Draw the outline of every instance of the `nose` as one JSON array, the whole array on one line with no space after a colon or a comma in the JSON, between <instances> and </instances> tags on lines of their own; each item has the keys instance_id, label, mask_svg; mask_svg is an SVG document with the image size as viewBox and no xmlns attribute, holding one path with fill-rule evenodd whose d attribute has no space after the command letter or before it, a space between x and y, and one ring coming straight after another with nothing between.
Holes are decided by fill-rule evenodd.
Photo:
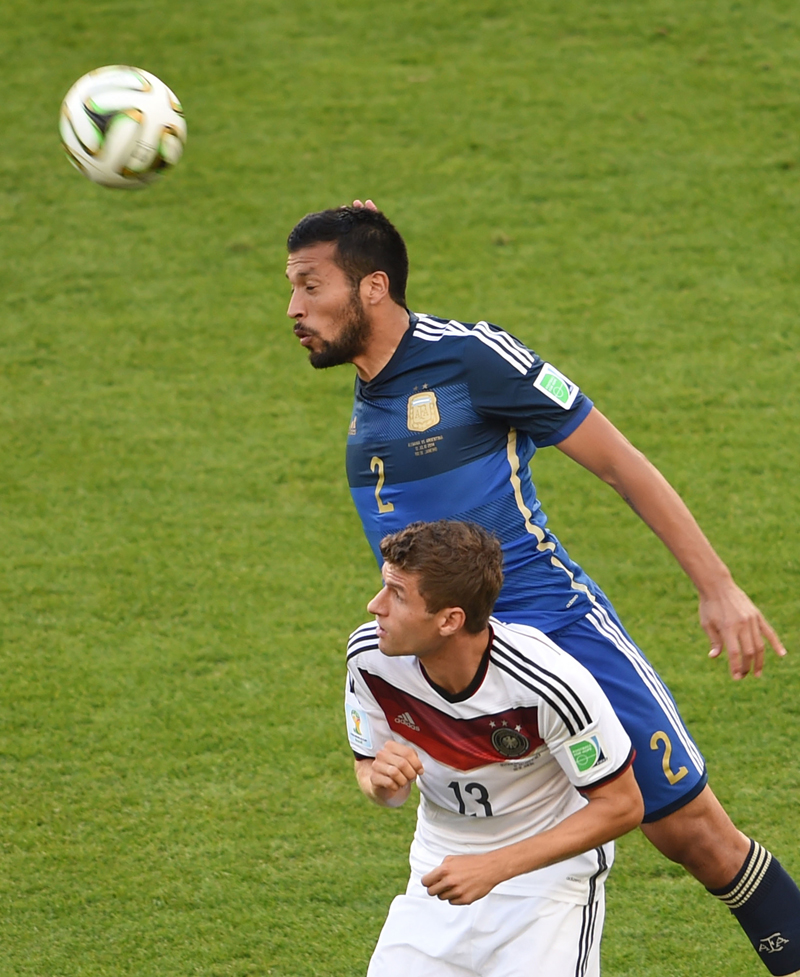
<instances>
[{"instance_id":1,"label":"nose","mask_svg":"<svg viewBox=\"0 0 800 977\"><path fill-rule=\"evenodd\" d=\"M293 292L287 310L287 316L293 319L297 322L301 320L304 314L297 292Z\"/></svg>"},{"instance_id":2,"label":"nose","mask_svg":"<svg viewBox=\"0 0 800 977\"><path fill-rule=\"evenodd\" d=\"M385 587L374 596L367 606L368 613L376 615L380 613L380 609L382 605L382 597L385 595L386 589Z\"/></svg>"}]
</instances>

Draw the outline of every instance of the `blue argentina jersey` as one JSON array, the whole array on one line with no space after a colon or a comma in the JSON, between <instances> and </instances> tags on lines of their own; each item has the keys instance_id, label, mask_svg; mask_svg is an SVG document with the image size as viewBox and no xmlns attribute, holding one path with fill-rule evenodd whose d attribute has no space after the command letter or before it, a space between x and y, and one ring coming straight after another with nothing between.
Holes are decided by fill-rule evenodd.
<instances>
[{"instance_id":1,"label":"blue argentina jersey","mask_svg":"<svg viewBox=\"0 0 800 977\"><path fill-rule=\"evenodd\" d=\"M505 585L494 611L496 617L553 631L583 616L601 591L569 555L549 530L528 467L537 448L559 443L580 425L593 406L574 384L505 331L485 322L470 324L411 313L410 327L387 366L367 384L356 378L354 407L347 447L348 480L367 538L380 564L380 539L418 520L457 519L477 522L498 536L504 549Z\"/></svg>"}]
</instances>

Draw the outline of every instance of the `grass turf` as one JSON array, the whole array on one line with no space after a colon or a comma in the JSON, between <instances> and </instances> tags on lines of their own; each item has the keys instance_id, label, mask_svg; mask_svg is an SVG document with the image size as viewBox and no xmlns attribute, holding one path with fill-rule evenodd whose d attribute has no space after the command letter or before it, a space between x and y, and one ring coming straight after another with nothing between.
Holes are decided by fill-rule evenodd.
<instances>
[{"instance_id":1,"label":"grass turf","mask_svg":"<svg viewBox=\"0 0 800 977\"><path fill-rule=\"evenodd\" d=\"M303 212L372 194L398 224L411 247L410 302L419 310L502 323L573 377L678 486L721 552L794 650L798 645L797 259L799 50L797 8L786 2L585 3L401 2L376 11L367 3L166 4L9 2L0 13L6 95L0 108L5 141L0 160L0 245L3 591L0 703L0 974L27 977L118 974L361 975L390 898L402 886L413 812L374 811L357 794L340 725L341 649L379 579L347 497L341 461L353 378L348 368L314 375L287 328L283 239ZM721 664L706 663L691 590L668 556L608 490L552 450L535 459L536 476L555 530L609 594L672 688L711 766L712 782L741 827L772 847L797 877L796 662L771 662L764 680L731 685ZM754 976L764 972L727 913L636 836L624 839L610 884L604 972L615 977ZM55 122L59 98L84 70L120 61L161 75L185 103L190 134L185 160L159 186L131 195L91 187L60 158Z\"/></svg>"}]
</instances>

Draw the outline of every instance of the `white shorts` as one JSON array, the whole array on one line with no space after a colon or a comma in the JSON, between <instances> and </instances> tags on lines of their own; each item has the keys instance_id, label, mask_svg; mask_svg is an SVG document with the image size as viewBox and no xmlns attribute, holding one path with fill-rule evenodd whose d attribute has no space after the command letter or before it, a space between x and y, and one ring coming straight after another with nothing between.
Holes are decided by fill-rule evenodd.
<instances>
[{"instance_id":1,"label":"white shorts","mask_svg":"<svg viewBox=\"0 0 800 977\"><path fill-rule=\"evenodd\" d=\"M367 977L528 977L600 977L599 950L605 909L603 885L598 887L596 902L584 906L540 897L491 893L469 906L454 906L429 895L416 877L412 876L405 894L394 898L370 963Z\"/></svg>"}]
</instances>

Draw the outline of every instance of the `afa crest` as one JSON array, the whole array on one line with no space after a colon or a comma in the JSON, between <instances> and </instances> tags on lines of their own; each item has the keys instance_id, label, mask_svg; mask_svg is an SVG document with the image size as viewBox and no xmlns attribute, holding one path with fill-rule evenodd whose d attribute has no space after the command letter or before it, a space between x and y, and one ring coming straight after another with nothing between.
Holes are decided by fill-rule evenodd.
<instances>
[{"instance_id":1,"label":"afa crest","mask_svg":"<svg viewBox=\"0 0 800 977\"><path fill-rule=\"evenodd\" d=\"M762 939L758 948L759 953L771 953L782 951L784 946L791 942L782 936L780 932L777 932Z\"/></svg>"},{"instance_id":2,"label":"afa crest","mask_svg":"<svg viewBox=\"0 0 800 977\"><path fill-rule=\"evenodd\" d=\"M436 394L433 390L425 390L418 393L413 394L408 398L407 409L407 426L410 431L423 432L441 422Z\"/></svg>"}]
</instances>

